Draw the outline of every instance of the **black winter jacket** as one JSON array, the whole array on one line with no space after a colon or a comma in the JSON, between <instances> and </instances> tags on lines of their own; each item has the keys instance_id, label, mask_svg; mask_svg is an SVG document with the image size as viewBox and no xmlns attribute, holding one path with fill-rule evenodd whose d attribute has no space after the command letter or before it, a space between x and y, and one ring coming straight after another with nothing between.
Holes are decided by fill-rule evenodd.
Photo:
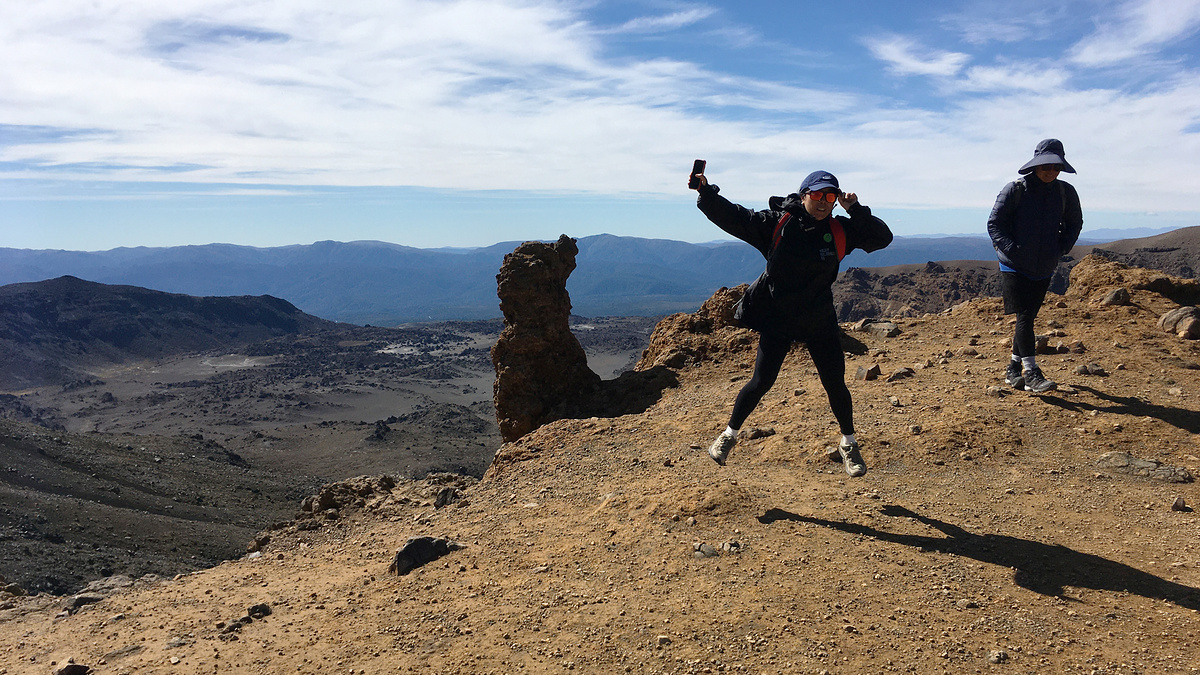
<instances>
[{"instance_id":1,"label":"black winter jacket","mask_svg":"<svg viewBox=\"0 0 1200 675\"><path fill-rule=\"evenodd\" d=\"M760 332L783 332L796 339L838 331L837 317L833 302L832 286L838 274L840 264L830 224L833 216L817 221L803 207L800 194L771 198L768 210L751 211L720 196L718 186L710 185L699 190L697 206L710 220L724 231L754 246L767 260L766 270L750 287L739 304L737 318L744 325ZM845 233L845 254L856 248L869 252L885 248L892 240L891 230L864 205L856 204L849 209L849 218L837 217ZM785 212L793 216L781 230L778 246L772 246L775 230Z\"/></svg>"},{"instance_id":2,"label":"black winter jacket","mask_svg":"<svg viewBox=\"0 0 1200 675\"><path fill-rule=\"evenodd\" d=\"M1010 183L1000 192L988 220L988 231L1001 265L1032 279L1045 279L1052 276L1061 257L1070 251L1079 236L1083 222L1079 198L1075 188L1068 183L1058 180L1046 183L1031 175Z\"/></svg>"}]
</instances>

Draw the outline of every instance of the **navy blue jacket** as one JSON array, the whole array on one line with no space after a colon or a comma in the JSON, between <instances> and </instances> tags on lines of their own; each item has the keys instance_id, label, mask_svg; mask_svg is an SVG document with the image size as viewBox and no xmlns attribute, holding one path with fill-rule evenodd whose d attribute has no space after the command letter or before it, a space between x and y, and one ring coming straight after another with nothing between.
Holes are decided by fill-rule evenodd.
<instances>
[{"instance_id":1,"label":"navy blue jacket","mask_svg":"<svg viewBox=\"0 0 1200 675\"><path fill-rule=\"evenodd\" d=\"M1052 276L1061 257L1070 251L1079 236L1083 221L1079 197L1074 187L1061 180L1045 183L1033 176L1026 176L1005 186L998 196L987 223L988 231L1002 268L1007 268L1032 279L1045 279Z\"/></svg>"},{"instance_id":2,"label":"navy blue jacket","mask_svg":"<svg viewBox=\"0 0 1200 675\"><path fill-rule=\"evenodd\" d=\"M736 317L743 325L761 332L784 332L796 339L837 331L837 317L833 302L832 286L838 274L840 264L830 226L831 216L819 221L813 218L802 205L800 194L771 198L768 210L751 211L720 196L718 186L710 185L699 190L697 205L712 222L726 232L754 246L767 260L766 270L750 287L739 304ZM891 230L864 205L856 204L849 209L849 218L838 217L845 234L845 254L856 248L869 252L885 248L892 240ZM793 216L781 230L778 245L773 247L773 235L785 211Z\"/></svg>"}]
</instances>

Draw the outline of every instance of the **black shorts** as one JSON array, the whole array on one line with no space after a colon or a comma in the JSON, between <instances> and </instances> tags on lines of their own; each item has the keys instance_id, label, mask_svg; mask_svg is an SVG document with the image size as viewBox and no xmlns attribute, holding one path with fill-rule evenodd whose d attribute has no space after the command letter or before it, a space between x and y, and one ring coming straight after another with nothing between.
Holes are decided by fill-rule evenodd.
<instances>
[{"instance_id":1,"label":"black shorts","mask_svg":"<svg viewBox=\"0 0 1200 675\"><path fill-rule=\"evenodd\" d=\"M1031 279L1018 273L1010 272L1002 272L1002 289L1005 314L1011 314L1037 310L1042 304L1052 279L1050 278L1039 280Z\"/></svg>"}]
</instances>

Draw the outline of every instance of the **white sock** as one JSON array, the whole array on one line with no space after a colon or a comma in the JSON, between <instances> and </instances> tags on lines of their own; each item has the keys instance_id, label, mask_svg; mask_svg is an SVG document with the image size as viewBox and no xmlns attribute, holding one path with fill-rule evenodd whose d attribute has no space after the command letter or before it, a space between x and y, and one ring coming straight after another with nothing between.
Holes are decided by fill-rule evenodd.
<instances>
[{"instance_id":1,"label":"white sock","mask_svg":"<svg viewBox=\"0 0 1200 675\"><path fill-rule=\"evenodd\" d=\"M1017 363L1022 363L1022 358L1016 354L1012 354L1011 357L1011 361Z\"/></svg>"},{"instance_id":2,"label":"white sock","mask_svg":"<svg viewBox=\"0 0 1200 675\"><path fill-rule=\"evenodd\" d=\"M1029 357L1025 357L1021 358L1023 370L1031 370L1037 367L1034 355Z\"/></svg>"},{"instance_id":3,"label":"white sock","mask_svg":"<svg viewBox=\"0 0 1200 675\"><path fill-rule=\"evenodd\" d=\"M727 426L726 430L722 434L731 437L736 437L739 432L731 427Z\"/></svg>"},{"instance_id":4,"label":"white sock","mask_svg":"<svg viewBox=\"0 0 1200 675\"><path fill-rule=\"evenodd\" d=\"M843 435L840 445L847 446L852 445L855 441L855 434L850 434L848 435Z\"/></svg>"}]
</instances>

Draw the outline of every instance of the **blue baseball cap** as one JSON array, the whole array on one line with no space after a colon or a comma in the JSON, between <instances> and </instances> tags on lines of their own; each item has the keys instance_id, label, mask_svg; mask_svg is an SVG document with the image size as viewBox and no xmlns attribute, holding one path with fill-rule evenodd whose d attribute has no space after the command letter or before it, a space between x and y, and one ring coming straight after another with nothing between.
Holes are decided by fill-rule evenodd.
<instances>
[{"instance_id":1,"label":"blue baseball cap","mask_svg":"<svg viewBox=\"0 0 1200 675\"><path fill-rule=\"evenodd\" d=\"M826 188L833 188L840 191L840 187L837 178L832 174L826 171L815 171L807 176L801 184L797 192L802 194L808 191L814 191Z\"/></svg>"}]
</instances>

